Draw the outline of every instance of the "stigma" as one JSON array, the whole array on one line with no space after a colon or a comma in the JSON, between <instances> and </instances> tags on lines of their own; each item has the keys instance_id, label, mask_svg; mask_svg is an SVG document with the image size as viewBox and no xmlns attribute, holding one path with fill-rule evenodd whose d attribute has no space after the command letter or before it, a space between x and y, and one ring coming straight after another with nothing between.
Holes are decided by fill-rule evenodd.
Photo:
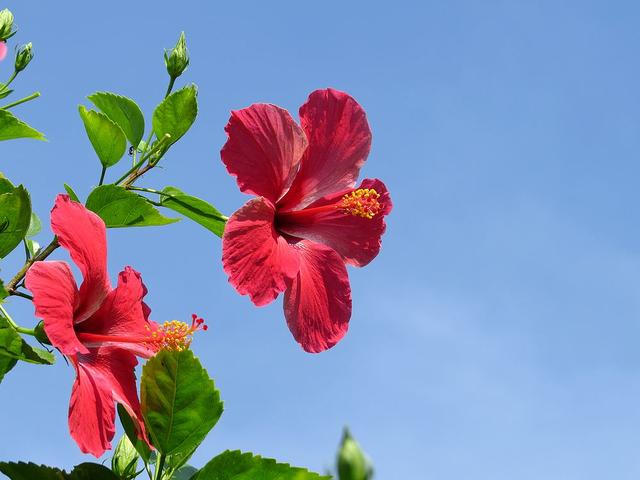
<instances>
[{"instance_id":1,"label":"stigma","mask_svg":"<svg viewBox=\"0 0 640 480\"><path fill-rule=\"evenodd\" d=\"M347 214L364 218L371 219L382 210L382 206L378 200L380 198L380 194L373 188L363 188L361 189L357 189L343 196L342 199L338 205L338 208Z\"/></svg>"},{"instance_id":2,"label":"stigma","mask_svg":"<svg viewBox=\"0 0 640 480\"><path fill-rule=\"evenodd\" d=\"M181 321L175 320L165 322L156 329L150 332L149 342L155 349L160 350L182 351L188 349L192 342L194 333L199 330L207 331L208 326L204 324L204 320L193 313L191 325Z\"/></svg>"}]
</instances>

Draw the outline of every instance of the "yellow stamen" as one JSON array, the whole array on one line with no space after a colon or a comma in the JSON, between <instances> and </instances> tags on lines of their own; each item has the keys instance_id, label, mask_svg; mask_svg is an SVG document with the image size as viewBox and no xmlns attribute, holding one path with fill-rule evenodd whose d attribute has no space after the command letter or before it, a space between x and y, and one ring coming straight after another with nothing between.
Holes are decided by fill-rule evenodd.
<instances>
[{"instance_id":1,"label":"yellow stamen","mask_svg":"<svg viewBox=\"0 0 640 480\"><path fill-rule=\"evenodd\" d=\"M381 195L373 188L356 189L352 192L343 196L339 207L344 213L364 218L371 219L381 211L382 207L378 200Z\"/></svg>"}]
</instances>

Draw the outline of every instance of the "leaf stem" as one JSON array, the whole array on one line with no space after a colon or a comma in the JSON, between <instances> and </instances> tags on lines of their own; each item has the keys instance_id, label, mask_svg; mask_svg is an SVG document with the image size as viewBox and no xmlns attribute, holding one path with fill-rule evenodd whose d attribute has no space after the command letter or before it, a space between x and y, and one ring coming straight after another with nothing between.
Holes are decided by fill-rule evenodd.
<instances>
[{"instance_id":1,"label":"leaf stem","mask_svg":"<svg viewBox=\"0 0 640 480\"><path fill-rule=\"evenodd\" d=\"M12 82L17 76L18 75L18 71L15 71L14 69L14 71L8 80L4 83L4 88L1 90L5 90Z\"/></svg>"},{"instance_id":2,"label":"leaf stem","mask_svg":"<svg viewBox=\"0 0 640 480\"><path fill-rule=\"evenodd\" d=\"M25 276L30 267L37 261L45 260L51 253L57 249L59 245L56 237L54 237L50 244L41 251L35 256L26 261L21 269L11 280L5 287L7 291L12 296L16 290L18 284Z\"/></svg>"},{"instance_id":3,"label":"leaf stem","mask_svg":"<svg viewBox=\"0 0 640 480\"><path fill-rule=\"evenodd\" d=\"M30 295L17 290L15 290L11 292L10 295L16 296L27 299L31 301L33 301L33 297Z\"/></svg>"},{"instance_id":4,"label":"leaf stem","mask_svg":"<svg viewBox=\"0 0 640 480\"><path fill-rule=\"evenodd\" d=\"M0 109L5 110L27 102L39 97L41 95L40 92L34 92L34 93L28 96L14 102L6 105L2 107L0 107Z\"/></svg>"},{"instance_id":5,"label":"leaf stem","mask_svg":"<svg viewBox=\"0 0 640 480\"><path fill-rule=\"evenodd\" d=\"M29 329L18 326L1 304L0 303L0 311L4 317L11 326L15 330L19 333L27 334L30 335L35 336L35 332L34 329Z\"/></svg>"},{"instance_id":6,"label":"leaf stem","mask_svg":"<svg viewBox=\"0 0 640 480\"><path fill-rule=\"evenodd\" d=\"M154 480L161 480L162 476L162 472L164 468L165 459L165 455L161 453L158 453L156 464L156 468L154 478Z\"/></svg>"},{"instance_id":7,"label":"leaf stem","mask_svg":"<svg viewBox=\"0 0 640 480\"><path fill-rule=\"evenodd\" d=\"M100 186L103 184L107 168L107 166L105 165L103 165L101 174L98 186Z\"/></svg>"},{"instance_id":8,"label":"leaf stem","mask_svg":"<svg viewBox=\"0 0 640 480\"><path fill-rule=\"evenodd\" d=\"M139 191L144 192L156 194L161 195L159 196L173 197L173 195L158 190L147 188L138 187L132 186L125 187L129 190Z\"/></svg>"}]
</instances>

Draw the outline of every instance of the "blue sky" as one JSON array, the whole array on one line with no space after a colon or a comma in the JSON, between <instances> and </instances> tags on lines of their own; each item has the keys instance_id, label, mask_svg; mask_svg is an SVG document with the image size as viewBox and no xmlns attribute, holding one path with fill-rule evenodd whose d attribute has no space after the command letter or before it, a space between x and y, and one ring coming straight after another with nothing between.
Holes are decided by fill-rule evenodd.
<instances>
[{"instance_id":1,"label":"blue sky","mask_svg":"<svg viewBox=\"0 0 640 480\"><path fill-rule=\"evenodd\" d=\"M362 175L382 178L390 188L395 205L379 257L365 269L350 269L354 306L350 332L336 348L320 355L307 355L293 342L283 319L281 301L258 310L229 286L220 264L220 241L187 220L167 227L109 232L109 262L112 278L128 263L144 273L155 320L186 318L195 311L208 320L211 327L193 346L219 387L227 411L193 460L197 466L225 448L242 448L319 470L331 465L342 426L348 424L374 460L379 479L631 479L640 476L640 281L640 226L638 210L640 131L639 5L635 2L552 1L342 2L124 2L54 2L30 0L4 2L15 12L20 30L16 41L33 41L36 57L17 84L19 94L39 90L43 97L15 111L48 135L49 142L2 142L0 171L31 188L35 209L44 218L65 181L85 197L98 180L99 169L76 109L95 90L109 90L135 98L149 115L167 87L161 49L172 46L181 30L186 32L193 63L181 82L195 82L199 88L200 116L192 129L143 183L150 188L171 184L208 200L229 215L246 200L218 159L229 111L257 102L272 102L296 112L313 89L331 86L355 95L367 111L374 135L373 148ZM0 386L0 457L67 466L85 460L67 434L66 415L73 371L61 360L55 367L18 366ZM26 326L33 322L33 310L20 299L10 301L11 312ZM4 276L17 270L22 257L18 252L1 267ZM0 75L9 76L11 62L3 62Z\"/></svg>"}]
</instances>

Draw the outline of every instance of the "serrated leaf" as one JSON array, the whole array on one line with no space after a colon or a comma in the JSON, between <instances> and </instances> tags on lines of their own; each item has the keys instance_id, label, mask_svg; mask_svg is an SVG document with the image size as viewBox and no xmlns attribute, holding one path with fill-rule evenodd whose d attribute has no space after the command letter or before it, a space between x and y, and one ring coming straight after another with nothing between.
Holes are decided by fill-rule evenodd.
<instances>
[{"instance_id":1,"label":"serrated leaf","mask_svg":"<svg viewBox=\"0 0 640 480\"><path fill-rule=\"evenodd\" d=\"M69 480L120 480L117 476L106 467L100 464L86 462L76 466L68 477Z\"/></svg>"},{"instance_id":2,"label":"serrated leaf","mask_svg":"<svg viewBox=\"0 0 640 480\"><path fill-rule=\"evenodd\" d=\"M71 200L81 203L78 196L72 188L72 187L65 183L64 184L64 188Z\"/></svg>"},{"instance_id":3,"label":"serrated leaf","mask_svg":"<svg viewBox=\"0 0 640 480\"><path fill-rule=\"evenodd\" d=\"M0 141L21 138L30 138L40 140L46 140L44 135L16 117L10 112L6 110L0 110Z\"/></svg>"},{"instance_id":4,"label":"serrated leaf","mask_svg":"<svg viewBox=\"0 0 640 480\"><path fill-rule=\"evenodd\" d=\"M163 100L156 108L153 114L153 129L158 139L162 139L166 133L170 135L169 144L174 143L186 133L194 122L197 115L197 90L194 84L173 93Z\"/></svg>"},{"instance_id":5,"label":"serrated leaf","mask_svg":"<svg viewBox=\"0 0 640 480\"><path fill-rule=\"evenodd\" d=\"M4 258L7 255L25 238L31 219L31 203L27 190L22 186L17 186L12 192L0 194L0 258Z\"/></svg>"},{"instance_id":6,"label":"serrated leaf","mask_svg":"<svg viewBox=\"0 0 640 480\"><path fill-rule=\"evenodd\" d=\"M97 108L122 129L127 138L134 147L138 146L144 134L145 124L143 114L138 105L130 98L109 92L97 92L88 96L88 98Z\"/></svg>"},{"instance_id":7,"label":"serrated leaf","mask_svg":"<svg viewBox=\"0 0 640 480\"><path fill-rule=\"evenodd\" d=\"M220 237L222 236L226 222L226 218L217 209L207 202L199 198L186 194L175 187L169 186L163 189L162 192L170 196L161 195L161 202L162 206L178 212L194 221Z\"/></svg>"},{"instance_id":8,"label":"serrated leaf","mask_svg":"<svg viewBox=\"0 0 640 480\"><path fill-rule=\"evenodd\" d=\"M41 230L42 226L41 221L37 214L31 211L30 223L25 237L32 237L38 234Z\"/></svg>"},{"instance_id":9,"label":"serrated leaf","mask_svg":"<svg viewBox=\"0 0 640 480\"><path fill-rule=\"evenodd\" d=\"M114 185L102 185L93 190L87 199L86 207L99 215L109 228L152 226L161 226L176 222L179 218L169 218L164 216L144 197L136 194L122 187Z\"/></svg>"},{"instance_id":10,"label":"serrated leaf","mask_svg":"<svg viewBox=\"0 0 640 480\"><path fill-rule=\"evenodd\" d=\"M11 480L68 480L68 475L63 471L59 469L31 463L17 462L0 462L0 471L4 474Z\"/></svg>"},{"instance_id":11,"label":"serrated leaf","mask_svg":"<svg viewBox=\"0 0 640 480\"><path fill-rule=\"evenodd\" d=\"M115 165L123 156L126 150L126 138L122 129L104 114L93 110L87 110L84 106L80 105L79 112L84 124L87 135L99 159L103 166L108 167Z\"/></svg>"},{"instance_id":12,"label":"serrated leaf","mask_svg":"<svg viewBox=\"0 0 640 480\"><path fill-rule=\"evenodd\" d=\"M130 441L145 463L149 463L152 452L146 443L138 437L136 430L135 424L126 410L121 404L117 404L117 409L119 418L125 432Z\"/></svg>"},{"instance_id":13,"label":"serrated leaf","mask_svg":"<svg viewBox=\"0 0 640 480\"><path fill-rule=\"evenodd\" d=\"M276 460L265 458L249 453L228 450L209 461L191 480L253 480L257 479L264 480L330 480L330 477L311 472L303 468L295 467L282 463L277 463Z\"/></svg>"},{"instance_id":14,"label":"serrated leaf","mask_svg":"<svg viewBox=\"0 0 640 480\"><path fill-rule=\"evenodd\" d=\"M43 349L31 346L22 338L2 315L0 315L0 356L14 359L36 364L53 364L55 361L55 356L51 353Z\"/></svg>"},{"instance_id":15,"label":"serrated leaf","mask_svg":"<svg viewBox=\"0 0 640 480\"><path fill-rule=\"evenodd\" d=\"M212 380L191 350L177 351L169 351L165 350L150 359L143 368L141 384L141 405L144 419L154 447L163 454L173 454L192 451L200 444L219 419L223 410L223 404Z\"/></svg>"}]
</instances>

